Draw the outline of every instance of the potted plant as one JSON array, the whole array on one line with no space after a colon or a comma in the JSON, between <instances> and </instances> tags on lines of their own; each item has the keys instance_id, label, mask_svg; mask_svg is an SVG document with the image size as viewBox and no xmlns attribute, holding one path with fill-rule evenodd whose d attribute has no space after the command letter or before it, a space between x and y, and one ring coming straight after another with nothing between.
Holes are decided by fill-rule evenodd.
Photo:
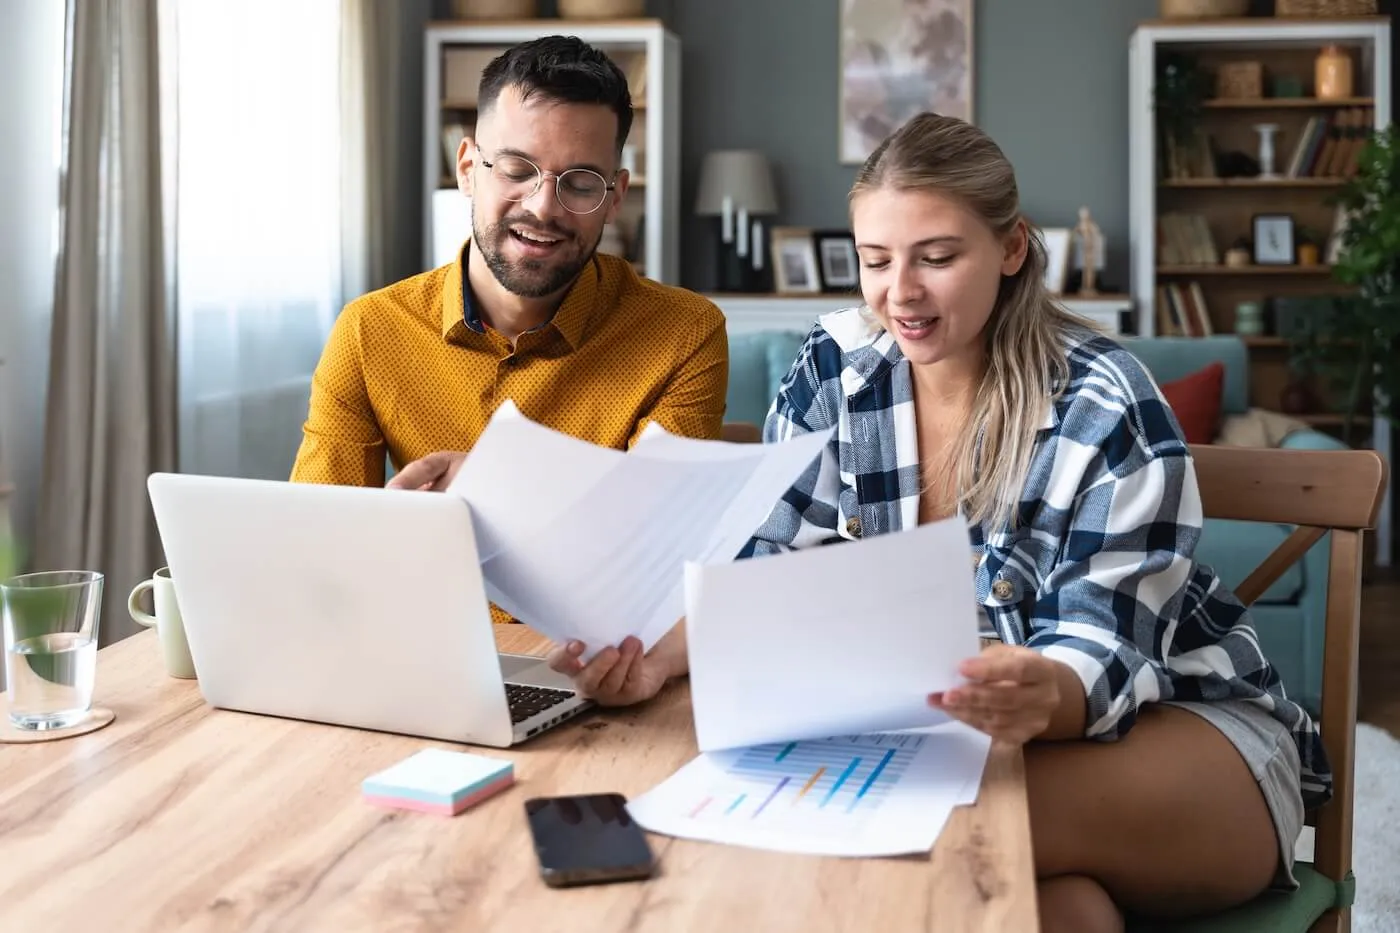
<instances>
[{"instance_id":1,"label":"potted plant","mask_svg":"<svg viewBox=\"0 0 1400 933\"><path fill-rule=\"evenodd\" d=\"M1187 177L1200 173L1193 170L1193 165L1208 148L1201 132L1202 105L1208 93L1209 77L1192 57L1178 53L1162 54L1154 90L1154 104L1162 145L1162 163L1165 175L1172 178Z\"/></svg>"},{"instance_id":2,"label":"potted plant","mask_svg":"<svg viewBox=\"0 0 1400 933\"><path fill-rule=\"evenodd\" d=\"M1325 240L1322 234L1311 227L1303 226L1298 229L1296 249L1297 263L1302 266L1316 266L1320 261L1321 250Z\"/></svg>"},{"instance_id":3,"label":"potted plant","mask_svg":"<svg viewBox=\"0 0 1400 933\"><path fill-rule=\"evenodd\" d=\"M1344 418L1343 441L1351 445L1357 416L1374 407L1375 415L1396 422L1400 401L1400 144L1393 125L1378 130L1361 148L1356 172L1333 199L1347 220L1339 233L1338 254L1332 268L1333 279L1350 287L1348 294L1335 296L1324 326L1306 328L1293 344L1293 354L1305 356L1319 373L1326 373L1340 396Z\"/></svg>"}]
</instances>

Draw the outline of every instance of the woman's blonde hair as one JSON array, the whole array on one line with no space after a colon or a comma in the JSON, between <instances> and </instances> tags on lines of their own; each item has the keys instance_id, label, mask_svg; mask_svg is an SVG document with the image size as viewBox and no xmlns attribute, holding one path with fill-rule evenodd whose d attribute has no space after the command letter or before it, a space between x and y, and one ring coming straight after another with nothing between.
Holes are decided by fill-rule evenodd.
<instances>
[{"instance_id":1,"label":"woman's blonde hair","mask_svg":"<svg viewBox=\"0 0 1400 933\"><path fill-rule=\"evenodd\" d=\"M1038 235L1027 221L1028 248L1024 263L1014 275L1003 276L994 308L985 329L987 365L975 398L969 425L958 440L953 456L957 492L965 517L976 523L993 523L993 527L1013 526L1035 439L1053 400L1052 386L1063 386L1068 375L1064 337L1071 328L1093 326L1057 304L1044 287L1046 255ZM954 199L983 220L1000 239L1011 235L1023 220L1013 167L1000 148L981 130L960 119L925 112L913 118L880 144L859 170L849 200L876 189L931 191Z\"/></svg>"}]
</instances>

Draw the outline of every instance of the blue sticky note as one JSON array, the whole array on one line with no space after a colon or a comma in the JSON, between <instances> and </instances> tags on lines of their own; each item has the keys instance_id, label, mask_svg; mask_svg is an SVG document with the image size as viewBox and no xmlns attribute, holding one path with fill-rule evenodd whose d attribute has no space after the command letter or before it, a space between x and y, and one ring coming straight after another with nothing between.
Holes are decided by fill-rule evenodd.
<instances>
[{"instance_id":1,"label":"blue sticky note","mask_svg":"<svg viewBox=\"0 0 1400 933\"><path fill-rule=\"evenodd\" d=\"M398 763L365 779L362 783L362 794L378 802L418 809L458 811L514 783L512 761L469 753L428 747Z\"/></svg>"}]
</instances>

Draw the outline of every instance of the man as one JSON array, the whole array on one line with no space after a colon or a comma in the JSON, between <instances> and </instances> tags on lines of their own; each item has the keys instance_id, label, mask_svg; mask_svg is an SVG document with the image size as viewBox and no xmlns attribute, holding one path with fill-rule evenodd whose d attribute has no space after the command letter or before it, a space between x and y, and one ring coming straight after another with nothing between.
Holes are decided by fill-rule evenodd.
<instances>
[{"instance_id":1,"label":"man","mask_svg":"<svg viewBox=\"0 0 1400 933\"><path fill-rule=\"evenodd\" d=\"M293 481L383 486L386 454L399 471L389 486L443 490L499 405L509 398L532 420L600 445L624 449L636 440L649 420L680 436L718 438L728 389L728 349L723 314L696 293L639 278L624 259L596 253L605 225L616 219L630 180L619 160L633 120L626 77L604 54L574 38L554 36L519 44L488 64L480 82L476 136L459 143L456 172L459 190L472 201L472 235L454 262L351 301L337 319L313 379L309 416L291 477Z\"/></svg>"}]
</instances>

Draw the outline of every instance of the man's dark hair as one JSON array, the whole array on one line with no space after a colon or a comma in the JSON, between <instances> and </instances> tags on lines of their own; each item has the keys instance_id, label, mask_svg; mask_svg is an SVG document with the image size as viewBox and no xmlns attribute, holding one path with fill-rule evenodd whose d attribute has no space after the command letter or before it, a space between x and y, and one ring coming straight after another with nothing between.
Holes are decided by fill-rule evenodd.
<instances>
[{"instance_id":1,"label":"man's dark hair","mask_svg":"<svg viewBox=\"0 0 1400 933\"><path fill-rule=\"evenodd\" d=\"M543 37L518 44L491 61L482 73L478 96L478 109L481 114L494 107L501 92L511 86L520 88L522 99L527 100L537 95L547 100L564 103L603 104L616 114L618 123L616 149L619 154L628 137L633 119L633 111L627 77L607 55L576 37L555 35Z\"/></svg>"}]
</instances>

